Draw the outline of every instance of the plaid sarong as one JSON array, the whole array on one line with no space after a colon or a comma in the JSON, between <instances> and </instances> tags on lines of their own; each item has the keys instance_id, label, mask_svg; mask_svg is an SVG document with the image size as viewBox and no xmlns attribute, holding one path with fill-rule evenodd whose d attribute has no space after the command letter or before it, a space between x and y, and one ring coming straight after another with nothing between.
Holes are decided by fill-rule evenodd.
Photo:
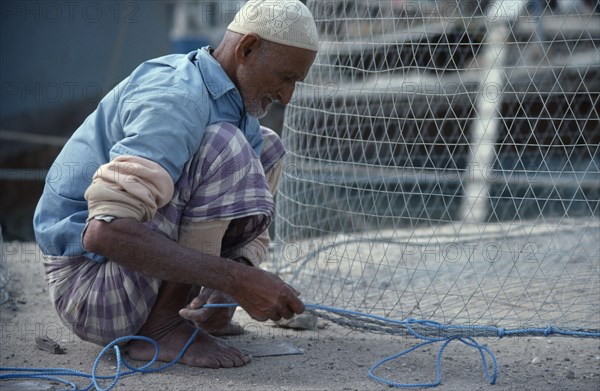
<instances>
[{"instance_id":1,"label":"plaid sarong","mask_svg":"<svg viewBox=\"0 0 600 391\"><path fill-rule=\"evenodd\" d=\"M177 242L180 226L214 219L233 220L225 234L222 244L223 256L251 241L267 228L274 212L274 204L265 175L283 156L285 152L280 139L273 131L263 127L264 144L259 158L239 130L226 122L207 127L199 150L185 166L182 175L175 185L175 192L169 204L159 209L153 219L145 223L147 227ZM62 321L82 339L104 345L121 336L136 334L145 322L158 294L162 281L128 269L113 261L95 262L81 256L44 256L44 265L51 298Z\"/></svg>"}]
</instances>

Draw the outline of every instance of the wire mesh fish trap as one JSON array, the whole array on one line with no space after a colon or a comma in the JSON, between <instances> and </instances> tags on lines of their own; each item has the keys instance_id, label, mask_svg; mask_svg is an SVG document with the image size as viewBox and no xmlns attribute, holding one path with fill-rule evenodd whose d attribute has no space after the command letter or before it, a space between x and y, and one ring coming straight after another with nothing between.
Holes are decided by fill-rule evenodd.
<instances>
[{"instance_id":1,"label":"wire mesh fish trap","mask_svg":"<svg viewBox=\"0 0 600 391\"><path fill-rule=\"evenodd\" d=\"M418 318L450 326L452 335L485 335L497 335L508 330L530 330L533 335L549 328L594 333L600 332L600 131L600 10L575 1L565 8L552 8L545 2L416 2L339 0L330 2L308 1L321 32L321 48L312 70L286 111L283 138L289 153L277 200L275 268L312 302L395 319ZM334 313L339 322L383 332L402 332L405 326L368 325L362 320ZM436 327L421 332L437 334Z\"/></svg>"}]
</instances>

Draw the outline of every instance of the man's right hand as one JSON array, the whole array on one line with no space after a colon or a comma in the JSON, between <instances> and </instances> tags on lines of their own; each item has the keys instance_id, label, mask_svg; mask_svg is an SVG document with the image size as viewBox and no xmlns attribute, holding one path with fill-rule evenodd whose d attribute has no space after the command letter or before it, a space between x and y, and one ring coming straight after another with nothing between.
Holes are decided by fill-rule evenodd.
<instances>
[{"instance_id":1,"label":"man's right hand","mask_svg":"<svg viewBox=\"0 0 600 391\"><path fill-rule=\"evenodd\" d=\"M241 265L243 274L237 279L238 287L230 294L252 318L259 321L265 321L269 319L275 321L282 319L280 318L290 319L296 314L304 313L304 304L299 298L300 293L276 275L257 268Z\"/></svg>"},{"instance_id":2,"label":"man's right hand","mask_svg":"<svg viewBox=\"0 0 600 391\"><path fill-rule=\"evenodd\" d=\"M228 294L236 300L252 318L259 321L287 319L304 311L304 305L298 297L300 293L274 274L230 260L206 254L184 247L160 234L154 232L132 218L118 218L109 223L98 220L91 220L84 236L84 245L87 250L107 257L130 269L164 280L184 284L208 287Z\"/></svg>"}]
</instances>

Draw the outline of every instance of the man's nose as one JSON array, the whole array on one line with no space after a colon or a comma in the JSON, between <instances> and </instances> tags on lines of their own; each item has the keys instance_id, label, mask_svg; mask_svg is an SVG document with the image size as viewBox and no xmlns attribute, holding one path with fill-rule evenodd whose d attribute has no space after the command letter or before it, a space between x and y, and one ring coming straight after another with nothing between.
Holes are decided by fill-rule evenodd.
<instances>
[{"instance_id":1,"label":"man's nose","mask_svg":"<svg viewBox=\"0 0 600 391\"><path fill-rule=\"evenodd\" d=\"M295 87L295 85L291 85L293 86L288 86L281 89L278 96L278 99L281 104L286 105L289 103L292 97Z\"/></svg>"}]
</instances>

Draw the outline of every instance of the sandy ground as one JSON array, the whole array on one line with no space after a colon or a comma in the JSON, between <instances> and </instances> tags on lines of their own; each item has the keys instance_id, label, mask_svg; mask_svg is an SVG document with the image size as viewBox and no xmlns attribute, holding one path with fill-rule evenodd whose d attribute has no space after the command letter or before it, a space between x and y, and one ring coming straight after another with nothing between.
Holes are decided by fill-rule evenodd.
<instances>
[{"instance_id":1,"label":"sandy ground","mask_svg":"<svg viewBox=\"0 0 600 391\"><path fill-rule=\"evenodd\" d=\"M299 331L280 328L270 323L259 323L250 319L242 310L238 310L236 318L247 330L246 334L228 339L230 343L245 349L254 350L285 342L304 350L304 354L267 357L255 357L250 364L242 368L213 370L176 365L157 373L130 376L121 380L115 389L124 390L377 390L389 388L367 377L369 368L379 360L420 343L416 338L380 335L353 331L321 320L317 330ZM499 370L496 385L489 385L484 376L478 352L459 343L452 343L445 351L442 362L442 383L436 390L600 390L600 340L557 337L499 338L478 339L480 343L485 343L496 355ZM40 255L33 243L5 243L11 279L9 287L11 300L0 307L0 367L65 367L90 372L94 361L102 347L80 341L60 322L51 305L43 276ZM430 382L435 379L435 358L439 345L431 345L427 349L415 351L409 355L383 365L377 374L402 383ZM63 389L58 385L38 380L0 381L0 390L46 390ZM53 354L36 348L35 337L50 337L66 350L65 354ZM106 356L102 361L102 374L114 373L115 358ZM89 382L81 379L76 382L83 388Z\"/></svg>"}]
</instances>

